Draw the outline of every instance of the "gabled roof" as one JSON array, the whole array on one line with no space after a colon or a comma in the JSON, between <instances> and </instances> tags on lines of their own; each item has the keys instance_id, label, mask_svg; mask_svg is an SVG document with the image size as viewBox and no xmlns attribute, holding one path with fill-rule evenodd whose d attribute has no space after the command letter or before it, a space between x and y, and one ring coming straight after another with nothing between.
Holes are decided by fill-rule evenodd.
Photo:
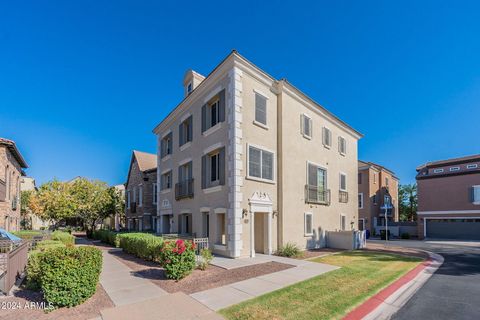
<instances>
[{"instance_id":1,"label":"gabled roof","mask_svg":"<svg viewBox=\"0 0 480 320\"><path fill-rule=\"evenodd\" d=\"M477 155L473 155L449 159L430 162L428 162L424 164L417 167L416 170L419 171L424 168L436 167L441 166L459 164L475 161L480 161L480 154L475 154Z\"/></svg>"},{"instance_id":2,"label":"gabled roof","mask_svg":"<svg viewBox=\"0 0 480 320\"><path fill-rule=\"evenodd\" d=\"M361 170L368 168L373 168L377 170L378 171L385 171L392 175L392 177L398 180L398 177L396 177L394 172L390 170L385 167L378 164L372 162L368 162L360 160L358 160L358 168Z\"/></svg>"},{"instance_id":3,"label":"gabled roof","mask_svg":"<svg viewBox=\"0 0 480 320\"><path fill-rule=\"evenodd\" d=\"M142 172L154 169L158 168L157 167L157 155L155 154L148 153L135 150L134 149L133 154L133 155L136 159L139 167Z\"/></svg>"},{"instance_id":4,"label":"gabled roof","mask_svg":"<svg viewBox=\"0 0 480 320\"><path fill-rule=\"evenodd\" d=\"M22 168L28 168L28 166L26 162L21 154L18 149L14 141L8 139L2 138L0 138L0 145L3 145L7 147L13 155L21 167Z\"/></svg>"}]
</instances>

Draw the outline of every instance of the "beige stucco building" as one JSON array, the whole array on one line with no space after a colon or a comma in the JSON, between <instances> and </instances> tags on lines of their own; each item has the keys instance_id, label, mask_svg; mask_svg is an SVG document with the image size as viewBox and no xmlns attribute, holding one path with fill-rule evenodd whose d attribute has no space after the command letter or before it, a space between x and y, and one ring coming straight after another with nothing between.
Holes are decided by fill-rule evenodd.
<instances>
[{"instance_id":1,"label":"beige stucco building","mask_svg":"<svg viewBox=\"0 0 480 320\"><path fill-rule=\"evenodd\" d=\"M252 256L257 252L270 254L287 242L292 242L304 249L325 246L325 231L356 229L358 221L357 144L360 134L285 80L276 80L233 50L206 78L193 71L186 72L184 80L185 99L153 130L158 138L158 183L157 230L161 233L185 233L208 238L213 252L231 257Z\"/></svg>"}]
</instances>

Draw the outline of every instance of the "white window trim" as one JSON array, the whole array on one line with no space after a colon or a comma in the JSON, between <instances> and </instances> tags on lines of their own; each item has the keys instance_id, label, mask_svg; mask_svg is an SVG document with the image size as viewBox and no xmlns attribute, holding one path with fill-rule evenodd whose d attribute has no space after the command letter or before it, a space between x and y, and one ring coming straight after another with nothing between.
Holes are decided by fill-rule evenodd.
<instances>
[{"instance_id":1,"label":"white window trim","mask_svg":"<svg viewBox=\"0 0 480 320\"><path fill-rule=\"evenodd\" d=\"M186 164L190 162L192 162L192 158L187 158L185 159L184 159L178 162L178 166L181 166Z\"/></svg>"},{"instance_id":2,"label":"white window trim","mask_svg":"<svg viewBox=\"0 0 480 320\"><path fill-rule=\"evenodd\" d=\"M358 193L358 196L359 194L361 200L360 203L361 201L361 206L359 206L359 209L364 209L364 197L363 193Z\"/></svg>"},{"instance_id":3,"label":"white window trim","mask_svg":"<svg viewBox=\"0 0 480 320\"><path fill-rule=\"evenodd\" d=\"M338 148L339 152L340 155L345 156L347 152L347 141L343 136L339 136L338 139L339 144ZM345 143L345 152L343 152L339 149L341 149L340 143L340 140L342 140L342 138Z\"/></svg>"},{"instance_id":4,"label":"white window trim","mask_svg":"<svg viewBox=\"0 0 480 320\"><path fill-rule=\"evenodd\" d=\"M187 113L183 115L180 119L179 124L181 124L191 116L191 114L192 113L188 112Z\"/></svg>"},{"instance_id":5,"label":"white window trim","mask_svg":"<svg viewBox=\"0 0 480 320\"><path fill-rule=\"evenodd\" d=\"M162 163L163 162L168 160L171 159L171 154L166 155L165 157L161 158Z\"/></svg>"},{"instance_id":6,"label":"white window trim","mask_svg":"<svg viewBox=\"0 0 480 320\"><path fill-rule=\"evenodd\" d=\"M257 94L261 96L266 99L265 114L267 124L268 123L268 113L267 115L268 106L267 104L269 99L268 98L265 94L258 90L254 89L253 88L254 94L254 99L256 99L255 94ZM254 106L254 119L253 123L263 128L268 130L268 125L255 120L256 114L256 103Z\"/></svg>"},{"instance_id":7,"label":"white window trim","mask_svg":"<svg viewBox=\"0 0 480 320\"><path fill-rule=\"evenodd\" d=\"M444 169L435 169L434 168L433 173L443 173L444 171Z\"/></svg>"},{"instance_id":8,"label":"white window trim","mask_svg":"<svg viewBox=\"0 0 480 320\"><path fill-rule=\"evenodd\" d=\"M347 174L343 172L340 172L339 175L339 189L340 191L344 191L346 192L348 188L347 185L348 181L347 183ZM341 186L341 176L344 175L345 177L345 189L342 189Z\"/></svg>"},{"instance_id":9,"label":"white window trim","mask_svg":"<svg viewBox=\"0 0 480 320\"><path fill-rule=\"evenodd\" d=\"M224 147L224 144L222 143L217 143L208 147L203 150L203 155L206 155L212 152L222 148Z\"/></svg>"},{"instance_id":10,"label":"white window trim","mask_svg":"<svg viewBox=\"0 0 480 320\"><path fill-rule=\"evenodd\" d=\"M161 135L161 139L163 139L168 135L173 132L169 129L169 130L165 132Z\"/></svg>"},{"instance_id":11,"label":"white window trim","mask_svg":"<svg viewBox=\"0 0 480 320\"><path fill-rule=\"evenodd\" d=\"M460 171L460 167L458 166L454 166L456 167L451 167L450 166L449 171L452 172Z\"/></svg>"},{"instance_id":12,"label":"white window trim","mask_svg":"<svg viewBox=\"0 0 480 320\"><path fill-rule=\"evenodd\" d=\"M218 185L216 186L211 187L204 189L203 190L204 194L208 194L221 191L222 189L222 185Z\"/></svg>"},{"instance_id":13,"label":"white window trim","mask_svg":"<svg viewBox=\"0 0 480 320\"><path fill-rule=\"evenodd\" d=\"M329 127L325 126L323 126L322 131L322 143L325 148L330 149L332 145L332 131ZM324 138L323 134L324 136L323 128L327 129L330 133L330 137L329 141L330 143L329 145L325 144Z\"/></svg>"},{"instance_id":14,"label":"white window trim","mask_svg":"<svg viewBox=\"0 0 480 320\"><path fill-rule=\"evenodd\" d=\"M267 100L269 100L269 99L266 93L264 93L264 92L254 88L254 90L253 88L254 93L258 94L262 96Z\"/></svg>"},{"instance_id":15,"label":"white window trim","mask_svg":"<svg viewBox=\"0 0 480 320\"><path fill-rule=\"evenodd\" d=\"M208 136L222 128L222 123L224 122L217 122L217 124L211 127L202 133L203 136Z\"/></svg>"},{"instance_id":16,"label":"white window trim","mask_svg":"<svg viewBox=\"0 0 480 320\"><path fill-rule=\"evenodd\" d=\"M262 123L255 120L254 119L252 123L257 126L263 129L268 130L269 130L269 127L266 125Z\"/></svg>"},{"instance_id":17,"label":"white window trim","mask_svg":"<svg viewBox=\"0 0 480 320\"><path fill-rule=\"evenodd\" d=\"M313 139L312 138L312 134L313 130L312 125L313 127L313 122L312 117L311 117L305 113L302 113L302 115L301 122L302 120L301 129L301 133L303 137L309 140ZM304 125L304 117L308 118L310 121L310 135L305 134Z\"/></svg>"},{"instance_id":18,"label":"white window trim","mask_svg":"<svg viewBox=\"0 0 480 320\"><path fill-rule=\"evenodd\" d=\"M311 212L304 212L304 236L312 236L314 234L313 231L314 230L313 223L313 213ZM306 218L309 214L311 217L311 225L312 229L310 233L307 232L307 226L306 222L307 220Z\"/></svg>"},{"instance_id":19,"label":"white window trim","mask_svg":"<svg viewBox=\"0 0 480 320\"><path fill-rule=\"evenodd\" d=\"M204 98L203 102L204 104L208 103L211 99L220 93L224 88L225 87L218 86L211 90L210 93Z\"/></svg>"},{"instance_id":20,"label":"white window trim","mask_svg":"<svg viewBox=\"0 0 480 320\"><path fill-rule=\"evenodd\" d=\"M473 191L474 193L476 188L477 190L477 188L480 189L480 185L474 185L471 187L475 190ZM480 205L480 198L479 201L472 201L472 204L476 205Z\"/></svg>"},{"instance_id":21,"label":"white window trim","mask_svg":"<svg viewBox=\"0 0 480 320\"><path fill-rule=\"evenodd\" d=\"M347 231L347 222L346 215L341 213L340 216L340 225L339 230L342 231ZM344 217L345 219L345 225L342 229L342 221Z\"/></svg>"},{"instance_id":22,"label":"white window trim","mask_svg":"<svg viewBox=\"0 0 480 320\"><path fill-rule=\"evenodd\" d=\"M249 143L247 143L247 157L246 166L247 166L246 170L247 174L246 179L251 180L272 184L276 184L276 156L275 152L269 149L262 146L257 145ZM250 147L252 147L265 151L269 152L273 154L273 165L272 180L250 176L249 167L249 162L250 156L249 151Z\"/></svg>"},{"instance_id":23,"label":"white window trim","mask_svg":"<svg viewBox=\"0 0 480 320\"><path fill-rule=\"evenodd\" d=\"M478 164L469 164L465 167L468 169L474 169L478 168Z\"/></svg>"},{"instance_id":24,"label":"white window trim","mask_svg":"<svg viewBox=\"0 0 480 320\"><path fill-rule=\"evenodd\" d=\"M329 181L328 176L328 166L317 163L310 161L307 160L306 165L306 181L308 185L309 171L308 173L309 164L316 166L326 171L325 181L326 180L325 186L327 190L329 189L328 185Z\"/></svg>"},{"instance_id":25,"label":"white window trim","mask_svg":"<svg viewBox=\"0 0 480 320\"><path fill-rule=\"evenodd\" d=\"M191 141L189 141L185 143L181 146L180 145L180 149L179 147L180 151L183 151L191 146Z\"/></svg>"}]
</instances>

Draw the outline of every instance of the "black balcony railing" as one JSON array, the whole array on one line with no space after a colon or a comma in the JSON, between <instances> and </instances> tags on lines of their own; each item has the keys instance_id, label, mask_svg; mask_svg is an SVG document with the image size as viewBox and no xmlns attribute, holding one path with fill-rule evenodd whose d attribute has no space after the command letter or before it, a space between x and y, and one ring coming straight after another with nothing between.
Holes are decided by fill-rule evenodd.
<instances>
[{"instance_id":1,"label":"black balcony railing","mask_svg":"<svg viewBox=\"0 0 480 320\"><path fill-rule=\"evenodd\" d=\"M178 200L185 198L193 198L194 195L193 184L194 179L189 179L175 184L175 199Z\"/></svg>"},{"instance_id":2,"label":"black balcony railing","mask_svg":"<svg viewBox=\"0 0 480 320\"><path fill-rule=\"evenodd\" d=\"M348 192L346 191L339 190L339 202L342 203L347 203L348 201Z\"/></svg>"},{"instance_id":3,"label":"black balcony railing","mask_svg":"<svg viewBox=\"0 0 480 320\"><path fill-rule=\"evenodd\" d=\"M330 205L330 190L328 189L318 188L317 186L307 185L305 187L305 202L308 203L318 204L325 205Z\"/></svg>"}]
</instances>

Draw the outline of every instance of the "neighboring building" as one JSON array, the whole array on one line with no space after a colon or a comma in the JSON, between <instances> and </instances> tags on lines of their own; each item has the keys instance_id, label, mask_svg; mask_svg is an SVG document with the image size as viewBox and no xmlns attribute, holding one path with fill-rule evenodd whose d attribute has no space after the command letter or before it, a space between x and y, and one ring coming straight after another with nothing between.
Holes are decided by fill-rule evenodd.
<instances>
[{"instance_id":1,"label":"neighboring building","mask_svg":"<svg viewBox=\"0 0 480 320\"><path fill-rule=\"evenodd\" d=\"M23 228L35 230L48 229L49 225L48 221L42 220L41 218L34 214L27 208L27 212L23 218L24 219L23 224ZM21 192L32 191L37 191L36 183L34 178L23 176L21 180L20 188Z\"/></svg>"},{"instance_id":2,"label":"neighboring building","mask_svg":"<svg viewBox=\"0 0 480 320\"><path fill-rule=\"evenodd\" d=\"M28 166L18 149L14 141L2 138L0 138L0 227L5 229L8 231L16 231L20 229L21 214L20 213L20 185L21 177L25 175L23 169L27 168Z\"/></svg>"},{"instance_id":3,"label":"neighboring building","mask_svg":"<svg viewBox=\"0 0 480 320\"><path fill-rule=\"evenodd\" d=\"M358 161L358 186L359 230L370 230L371 234L375 234L376 227L385 225L385 210L381 209L385 202L385 195L390 195L391 199L392 209L387 210L387 218L388 222L398 222L399 218L398 197L399 179L395 176L394 172L380 165L370 162Z\"/></svg>"},{"instance_id":4,"label":"neighboring building","mask_svg":"<svg viewBox=\"0 0 480 320\"><path fill-rule=\"evenodd\" d=\"M418 209L417 213L418 221L418 233L420 238L434 238L457 239L480 240L480 154L476 155L427 163L418 167L416 177L418 188Z\"/></svg>"},{"instance_id":5,"label":"neighboring building","mask_svg":"<svg viewBox=\"0 0 480 320\"><path fill-rule=\"evenodd\" d=\"M357 175L357 144L360 134L285 80L276 80L233 50L206 78L193 71L186 72L184 80L185 99L153 130L158 138L158 229L160 233L172 233L191 234L197 237L209 237L210 246L215 253L231 257L252 256L257 252L269 254L288 242L293 242L302 248L325 247L325 231L357 229L358 211L356 196L358 192Z\"/></svg>"},{"instance_id":6,"label":"neighboring building","mask_svg":"<svg viewBox=\"0 0 480 320\"><path fill-rule=\"evenodd\" d=\"M156 231L156 205L157 194L156 190L157 186L157 155L138 151L133 151L127 181L125 188L126 201L125 210L128 230L147 231Z\"/></svg>"}]
</instances>

